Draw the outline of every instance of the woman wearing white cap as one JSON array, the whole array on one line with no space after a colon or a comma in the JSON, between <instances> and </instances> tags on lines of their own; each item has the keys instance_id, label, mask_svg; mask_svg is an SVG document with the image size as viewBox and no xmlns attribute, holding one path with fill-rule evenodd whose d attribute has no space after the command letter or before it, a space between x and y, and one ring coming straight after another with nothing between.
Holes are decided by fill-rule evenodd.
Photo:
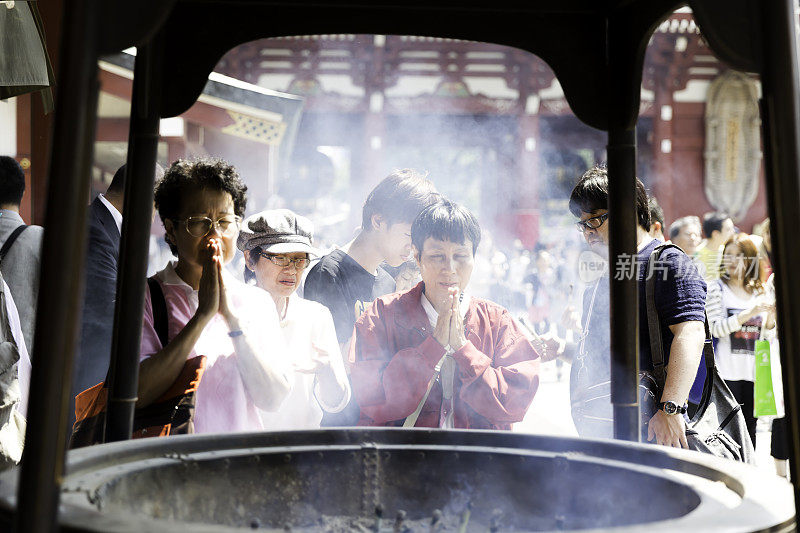
<instances>
[{"instance_id":1,"label":"woman wearing white cap","mask_svg":"<svg viewBox=\"0 0 800 533\"><path fill-rule=\"evenodd\" d=\"M277 412L262 412L261 417L266 429L295 429L319 427L323 411L340 412L350 400L350 388L330 311L319 303L303 299L294 294L300 282L303 270L310 264L309 254L318 255L312 244L313 225L308 219L286 209L277 209L254 214L245 220L237 241L238 248L244 252L246 262L244 277L269 293L275 302L295 375L290 394Z\"/></svg>"}]
</instances>

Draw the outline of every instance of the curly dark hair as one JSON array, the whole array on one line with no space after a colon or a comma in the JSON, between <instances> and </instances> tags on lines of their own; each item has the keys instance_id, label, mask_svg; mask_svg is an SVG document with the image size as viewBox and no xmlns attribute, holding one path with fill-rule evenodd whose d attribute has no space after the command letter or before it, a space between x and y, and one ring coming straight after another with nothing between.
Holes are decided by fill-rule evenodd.
<instances>
[{"instance_id":1,"label":"curly dark hair","mask_svg":"<svg viewBox=\"0 0 800 533\"><path fill-rule=\"evenodd\" d=\"M229 193L233 200L235 214L243 218L246 209L247 197L246 193L247 187L242 181L236 169L224 160L217 158L202 158L193 160L186 160L180 159L172 163L163 176L155 185L154 198L155 206L163 223L167 219L175 219L181 215L181 198L194 189L211 189ZM177 249L174 244L167 241L173 254L177 255Z\"/></svg>"}]
</instances>

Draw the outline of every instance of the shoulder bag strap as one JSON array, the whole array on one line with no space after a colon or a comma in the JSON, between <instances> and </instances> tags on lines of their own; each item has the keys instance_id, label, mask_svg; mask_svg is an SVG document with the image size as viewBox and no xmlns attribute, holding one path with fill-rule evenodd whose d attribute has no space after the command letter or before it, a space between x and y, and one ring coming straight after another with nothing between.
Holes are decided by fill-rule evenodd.
<instances>
[{"instance_id":1,"label":"shoulder bag strap","mask_svg":"<svg viewBox=\"0 0 800 533\"><path fill-rule=\"evenodd\" d=\"M445 354L434 367L434 372L428 383L426 391L414 412L406 418L403 424L403 427L414 427L423 407L427 400L435 382L440 374L441 368L448 354Z\"/></svg>"},{"instance_id":2,"label":"shoulder bag strap","mask_svg":"<svg viewBox=\"0 0 800 533\"><path fill-rule=\"evenodd\" d=\"M648 273L646 281L646 292L648 324L651 349L651 356L654 368L655 377L659 388L663 389L666 379L666 374L660 321L655 304L654 291L655 286L654 265L662 252L668 248L682 249L673 244L661 244L651 254L648 266ZM693 420L698 420L702 417L710 402L712 392L715 369L715 364L713 347L707 315L704 312L704 327L705 335L703 351L703 356L707 372L702 395L698 408Z\"/></svg>"},{"instance_id":3,"label":"shoulder bag strap","mask_svg":"<svg viewBox=\"0 0 800 533\"><path fill-rule=\"evenodd\" d=\"M703 351L703 357L705 362L706 372L706 377L704 382L704 386L700 402L696 413L692 419L698 421L702 418L711 401L711 397L714 385L714 377L716 373L715 364L715 356L713 348L713 339L710 333L710 329L707 314L704 314L704 323L705 337Z\"/></svg>"},{"instance_id":4,"label":"shoulder bag strap","mask_svg":"<svg viewBox=\"0 0 800 533\"><path fill-rule=\"evenodd\" d=\"M168 321L166 301L160 284L154 276L148 278L147 282L150 290L152 309L155 330L163 348L169 343L168 332Z\"/></svg>"},{"instance_id":5,"label":"shoulder bag strap","mask_svg":"<svg viewBox=\"0 0 800 533\"><path fill-rule=\"evenodd\" d=\"M28 226L23 224L14 229L8 237L0 249L0 263L1 263L15 241L19 236Z\"/></svg>"},{"instance_id":6,"label":"shoulder bag strap","mask_svg":"<svg viewBox=\"0 0 800 533\"><path fill-rule=\"evenodd\" d=\"M147 278L147 282L151 296L151 301L155 330L163 348L168 342L168 324L166 304L165 298L159 282L153 277ZM114 361L110 361L106 377L103 384L105 388L109 387L112 370L111 367Z\"/></svg>"},{"instance_id":7,"label":"shoulder bag strap","mask_svg":"<svg viewBox=\"0 0 800 533\"><path fill-rule=\"evenodd\" d=\"M666 249L672 247L679 249L676 245L670 244L663 244L656 247L650 255L648 263L648 271L646 274L645 290L646 294L646 304L651 357L654 371L654 376L658 385L659 390L663 390L666 379L665 356L664 358L663 348L661 324L658 314L655 301L655 264L659 259L662 252Z\"/></svg>"}]
</instances>

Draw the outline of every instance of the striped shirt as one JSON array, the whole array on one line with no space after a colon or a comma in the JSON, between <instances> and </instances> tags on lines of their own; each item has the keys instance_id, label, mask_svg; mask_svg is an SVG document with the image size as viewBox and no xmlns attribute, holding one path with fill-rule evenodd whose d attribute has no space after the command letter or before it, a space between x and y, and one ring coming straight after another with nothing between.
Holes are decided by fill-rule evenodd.
<instances>
[{"instance_id":1,"label":"striped shirt","mask_svg":"<svg viewBox=\"0 0 800 533\"><path fill-rule=\"evenodd\" d=\"M737 295L721 280L709 282L706 303L706 307L711 333L718 340L715 350L715 360L720 374L723 379L731 381L754 381L755 341L761 334L763 315L758 315L740 325L738 314L756 305L762 295L754 294L744 299Z\"/></svg>"}]
</instances>

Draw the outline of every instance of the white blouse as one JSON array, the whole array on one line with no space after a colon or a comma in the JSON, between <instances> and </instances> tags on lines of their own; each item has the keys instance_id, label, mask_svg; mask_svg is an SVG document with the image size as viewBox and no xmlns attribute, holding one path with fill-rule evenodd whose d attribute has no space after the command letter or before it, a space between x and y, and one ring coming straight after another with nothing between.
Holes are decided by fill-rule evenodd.
<instances>
[{"instance_id":1,"label":"white blouse","mask_svg":"<svg viewBox=\"0 0 800 533\"><path fill-rule=\"evenodd\" d=\"M315 346L329 354L333 370L338 382L343 385L343 393L340 398L324 398L314 374L294 373L292 390L276 412L259 412L265 430L310 429L319 428L324 410L333 413L341 411L349 402L351 391L330 311L318 302L303 299L293 294L289 299L285 318L279 322L288 348L286 356L289 364L304 367L311 366L311 360L316 354Z\"/></svg>"}]
</instances>

